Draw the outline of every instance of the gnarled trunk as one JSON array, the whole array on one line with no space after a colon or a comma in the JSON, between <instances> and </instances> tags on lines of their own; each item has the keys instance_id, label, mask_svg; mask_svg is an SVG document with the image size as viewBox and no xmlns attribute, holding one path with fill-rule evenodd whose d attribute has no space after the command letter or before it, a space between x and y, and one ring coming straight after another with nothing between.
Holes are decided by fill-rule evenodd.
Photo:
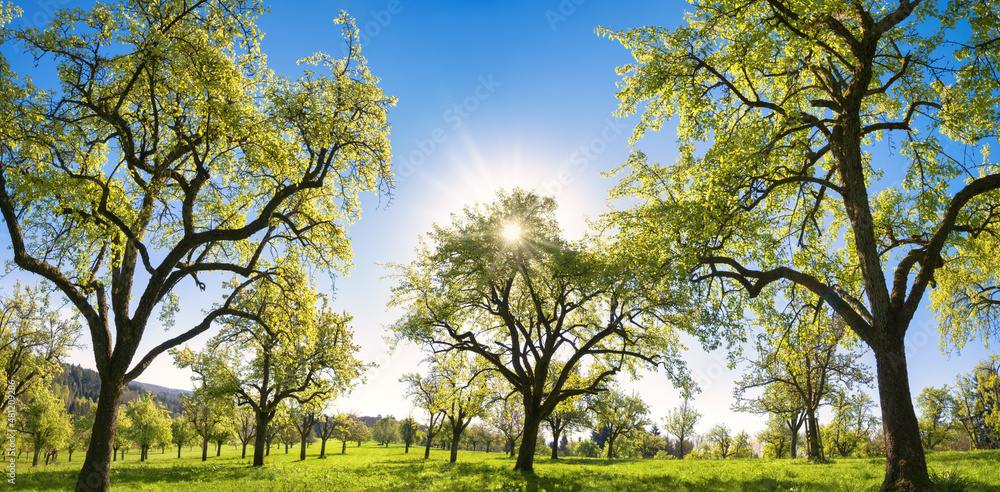
<instances>
[{"instance_id":1,"label":"gnarled trunk","mask_svg":"<svg viewBox=\"0 0 1000 492\"><path fill-rule=\"evenodd\" d=\"M533 472L533 462L537 441L540 419L534 415L530 415L526 412L521 444L519 448L517 458L514 469L516 471L529 472Z\"/></svg>"},{"instance_id":2,"label":"gnarled trunk","mask_svg":"<svg viewBox=\"0 0 1000 492\"><path fill-rule=\"evenodd\" d=\"M110 488L110 466L118 414L119 402L123 392L124 381L109 381L102 378L90 443L86 453L81 471L77 479L76 488L77 492L104 492Z\"/></svg>"},{"instance_id":3,"label":"gnarled trunk","mask_svg":"<svg viewBox=\"0 0 1000 492\"><path fill-rule=\"evenodd\" d=\"M256 427L257 431L255 436L254 447L253 467L262 467L264 464L264 455L269 451L270 445L266 438L267 436L267 422L263 414L264 413L255 413Z\"/></svg>"},{"instance_id":4,"label":"gnarled trunk","mask_svg":"<svg viewBox=\"0 0 1000 492\"><path fill-rule=\"evenodd\" d=\"M903 340L896 342L888 341L875 353L883 427L886 445L886 473L881 488L882 492L895 491L916 491L933 490L934 486L929 478L920 438L918 422L911 401Z\"/></svg>"}]
</instances>

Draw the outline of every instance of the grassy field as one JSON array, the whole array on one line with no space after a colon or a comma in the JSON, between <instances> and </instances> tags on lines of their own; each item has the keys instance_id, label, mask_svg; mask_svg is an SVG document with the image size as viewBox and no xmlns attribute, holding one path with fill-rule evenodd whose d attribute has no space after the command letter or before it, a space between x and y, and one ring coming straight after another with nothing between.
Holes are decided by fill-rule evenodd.
<instances>
[{"instance_id":1,"label":"grassy field","mask_svg":"<svg viewBox=\"0 0 1000 492\"><path fill-rule=\"evenodd\" d=\"M497 453L460 451L458 464L448 464L445 451L432 450L431 459L424 461L422 447L404 454L402 446L378 447L369 443L359 448L348 445L347 455L332 454L320 461L318 443L308 448L306 461L299 461L297 448L285 454L283 449L273 448L263 469L252 469L232 446L225 446L220 457L211 456L207 462L200 461L200 451L185 449L181 459L176 458L176 450L151 450L148 462L138 463L138 451L132 450L124 462L120 460L112 464L112 491L324 491L463 490L474 491L644 491L648 490L733 491L876 491L884 471L884 459L840 459L830 464L814 465L798 460L663 461L659 460L537 459L534 477L512 472L513 460ZM1000 451L962 453L950 452L928 454L929 466L946 490L1000 491ZM72 463L66 462L64 453L59 464L32 468L24 458L17 463L16 485L5 484L7 490L71 491L84 456L77 452ZM327 447L339 453L339 442Z\"/></svg>"}]
</instances>

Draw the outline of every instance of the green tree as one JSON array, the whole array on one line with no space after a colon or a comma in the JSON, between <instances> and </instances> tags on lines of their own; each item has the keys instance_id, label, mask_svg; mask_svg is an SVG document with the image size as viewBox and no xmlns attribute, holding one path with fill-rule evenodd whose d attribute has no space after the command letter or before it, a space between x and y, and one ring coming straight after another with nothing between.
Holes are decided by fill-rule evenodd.
<instances>
[{"instance_id":1,"label":"green tree","mask_svg":"<svg viewBox=\"0 0 1000 492\"><path fill-rule=\"evenodd\" d=\"M685 439L693 434L694 427L703 416L691 404L690 397L686 397L681 405L670 411L664 419L664 430L678 437L677 453L678 459L683 459L685 452Z\"/></svg>"},{"instance_id":2,"label":"green tree","mask_svg":"<svg viewBox=\"0 0 1000 492\"><path fill-rule=\"evenodd\" d=\"M411 417L409 417L399 422L398 434L405 447L404 453L408 453L409 448L415 441L419 432L419 426L415 420Z\"/></svg>"},{"instance_id":3,"label":"green tree","mask_svg":"<svg viewBox=\"0 0 1000 492\"><path fill-rule=\"evenodd\" d=\"M591 424L585 406L585 401L581 398L575 398L566 400L560 403L543 421L548 424L552 437L552 450L551 459L558 459L559 444L560 436L565 437L566 434L575 430L580 430Z\"/></svg>"},{"instance_id":4,"label":"green tree","mask_svg":"<svg viewBox=\"0 0 1000 492\"><path fill-rule=\"evenodd\" d=\"M694 288L722 303L738 318L749 303L769 304L789 290L807 291L831 306L874 353L887 452L883 490L922 490L932 487L921 450L919 428L909 391L904 338L929 286L939 288L931 300L940 313L965 302L954 294L970 285L969 276L996 286L996 254L977 254L995 250L1000 218L994 211L1000 182L997 165L976 147L998 136L995 114L1000 90L995 70L997 11L989 2L889 0L850 3L761 0L740 3L712 0L698 3L675 30L653 27L603 33L623 42L637 60L619 71L626 77L618 93L622 115L643 111L632 141L674 119L681 153L673 165L653 164L638 152L630 158L625 179L612 198L625 197L634 206L615 217L626 253L644 258L650 272L665 262L690 274ZM884 177L873 154L890 138L898 152L890 168L901 173ZM950 339L959 345L987 327L965 324ZM949 146L967 144L967 153ZM953 315L956 326L967 318Z\"/></svg>"},{"instance_id":5,"label":"green tree","mask_svg":"<svg viewBox=\"0 0 1000 492\"><path fill-rule=\"evenodd\" d=\"M352 316L335 313L327 305L327 298L315 291L311 279L300 265L285 259L277 262L273 274L262 278L227 300L226 314L218 319L222 327L217 335L209 340L203 350L197 353L188 348L171 350L178 367L190 367L206 392L216 398L227 398L253 409L256 429L253 466L263 466L266 447L266 428L275 417L282 402L292 400L301 405L324 401L346 391L360 379L364 366L354 355L358 348L353 342L353 333L349 325Z\"/></svg>"},{"instance_id":6,"label":"green tree","mask_svg":"<svg viewBox=\"0 0 1000 492\"><path fill-rule=\"evenodd\" d=\"M786 457L786 448L789 447L792 441L792 432L782 415L771 415L767 422L767 427L757 435L758 440L764 444L761 455L767 458L782 458Z\"/></svg>"},{"instance_id":7,"label":"green tree","mask_svg":"<svg viewBox=\"0 0 1000 492\"><path fill-rule=\"evenodd\" d=\"M809 460L823 460L817 412L836 388L850 388L859 384L869 384L871 379L867 366L859 362L861 355L858 351L842 350L850 335L844 323L833 313L825 309L793 302L794 309L779 314L772 306L762 306L759 318L768 320L763 323L765 330L757 338L757 358L751 360L743 377L735 384L734 393L736 398L735 409L747 409L761 414L763 410L774 412L782 406L790 409L784 413L795 416L798 404L804 416ZM753 398L744 398L745 390L778 385L784 387ZM785 400L777 403L772 400L777 395Z\"/></svg>"},{"instance_id":8,"label":"green tree","mask_svg":"<svg viewBox=\"0 0 1000 492\"><path fill-rule=\"evenodd\" d=\"M0 404L0 411L6 410L11 394L16 399L29 395L33 385L41 381L50 381L52 376L58 375L69 349L75 346L79 333L79 322L61 319L59 312L49 307L50 296L37 287L25 287L16 282L12 295L0 297L0 359L5 377L4 381L14 382L13 391L5 391L6 396Z\"/></svg>"},{"instance_id":9,"label":"green tree","mask_svg":"<svg viewBox=\"0 0 1000 492\"><path fill-rule=\"evenodd\" d=\"M732 454L730 455L734 458L748 458L752 457L752 451L750 440L750 435L745 431L741 431L733 437Z\"/></svg>"},{"instance_id":10,"label":"green tree","mask_svg":"<svg viewBox=\"0 0 1000 492\"><path fill-rule=\"evenodd\" d=\"M190 443L196 435L192 423L184 414L174 419L171 424L171 443L177 446L177 458L180 459L183 445Z\"/></svg>"},{"instance_id":11,"label":"green tree","mask_svg":"<svg viewBox=\"0 0 1000 492\"><path fill-rule=\"evenodd\" d=\"M148 451L151 446L159 443L171 441L171 418L166 410L154 397L150 392L143 397L129 402L126 406L125 413L131 421L131 426L127 435L128 439L140 447L140 461L145 461L148 456Z\"/></svg>"},{"instance_id":12,"label":"green tree","mask_svg":"<svg viewBox=\"0 0 1000 492\"><path fill-rule=\"evenodd\" d=\"M710 429L706 437L707 441L713 446L713 451L718 458L725 459L730 456L730 452L734 444L734 439L728 426L722 424L718 424Z\"/></svg>"},{"instance_id":13,"label":"green tree","mask_svg":"<svg viewBox=\"0 0 1000 492\"><path fill-rule=\"evenodd\" d=\"M519 397L520 395L513 391L506 384L501 384L494 388L494 394L486 403L483 408L483 420L506 440L506 448L511 458L515 457L517 444L524 438L524 419L523 410L524 406Z\"/></svg>"},{"instance_id":14,"label":"green tree","mask_svg":"<svg viewBox=\"0 0 1000 492\"><path fill-rule=\"evenodd\" d=\"M976 449L994 449L1000 446L1000 426L997 419L998 407L997 402L1000 402L1000 376L1000 356L992 355L987 359L982 361L968 374L959 375L953 391L955 404L953 421L958 421Z\"/></svg>"},{"instance_id":15,"label":"green tree","mask_svg":"<svg viewBox=\"0 0 1000 492\"><path fill-rule=\"evenodd\" d=\"M922 442L924 449L931 450L948 440L952 429L952 423L950 419L955 402L946 384L940 388L928 387L923 389L917 398L917 408L920 414L919 420Z\"/></svg>"},{"instance_id":16,"label":"green tree","mask_svg":"<svg viewBox=\"0 0 1000 492\"><path fill-rule=\"evenodd\" d=\"M374 441L380 445L385 445L387 448L390 443L394 443L399 441L399 430L397 421L391 417L385 417L379 420L373 425L371 433Z\"/></svg>"},{"instance_id":17,"label":"green tree","mask_svg":"<svg viewBox=\"0 0 1000 492\"><path fill-rule=\"evenodd\" d=\"M34 391L34 396L23 411L24 416L19 422L19 431L27 436L27 440L33 451L32 466L37 466L40 452L44 449L61 447L72 432L70 417L66 412L63 402L45 388Z\"/></svg>"},{"instance_id":18,"label":"green tree","mask_svg":"<svg viewBox=\"0 0 1000 492\"><path fill-rule=\"evenodd\" d=\"M238 406L234 417L235 429L236 434L241 444L242 448L241 458L245 459L247 446L251 440L255 439L256 435L256 418L254 412L246 406Z\"/></svg>"},{"instance_id":19,"label":"green tree","mask_svg":"<svg viewBox=\"0 0 1000 492\"><path fill-rule=\"evenodd\" d=\"M440 371L431 370L428 376L421 376L416 373L406 373L399 380L407 385L407 395L411 398L415 406L427 412L429 416L426 429L424 459L428 459L433 440L442 427L445 419L446 405L445 387L443 377Z\"/></svg>"},{"instance_id":20,"label":"green tree","mask_svg":"<svg viewBox=\"0 0 1000 492\"><path fill-rule=\"evenodd\" d=\"M350 262L350 247L344 227L360 216L358 193L388 187L390 182L387 110L395 101L383 94L359 53L358 32L346 16L347 57L339 60L319 53L302 61L316 67L292 81L267 69L256 20L265 10L259 2L209 0L196 3L174 0L147 3L119 3L55 12L48 28L10 28L5 14L2 39L25 46L35 58L54 57L59 83L49 91L34 87L31 79L13 73L5 57L0 59L0 159L0 207L18 267L44 277L60 289L86 320L102 385L92 439L78 485L106 491L117 406L125 385L141 374L157 355L208 330L214 315L141 354L136 353L158 308L167 319L179 308L174 288L186 281L203 288L212 271L250 278L260 273L260 260L284 249L332 271L342 271Z\"/></svg>"},{"instance_id":21,"label":"green tree","mask_svg":"<svg viewBox=\"0 0 1000 492\"><path fill-rule=\"evenodd\" d=\"M369 432L364 423L358 420L356 416L344 413L340 413L333 418L332 425L332 437L342 442L342 454L346 454L346 443L350 441L356 441L359 443L369 438Z\"/></svg>"},{"instance_id":22,"label":"green tree","mask_svg":"<svg viewBox=\"0 0 1000 492\"><path fill-rule=\"evenodd\" d=\"M84 414L72 420L72 431L67 441L67 445L68 461L71 462L73 453L78 447L85 447L89 444L90 436L93 424L96 407L91 406L89 410Z\"/></svg>"},{"instance_id":23,"label":"green tree","mask_svg":"<svg viewBox=\"0 0 1000 492\"><path fill-rule=\"evenodd\" d=\"M608 458L615 458L614 444L618 437L627 436L634 432L642 430L650 422L648 418L649 409L647 404L637 395L627 395L616 389L612 389L598 394L589 398L588 407L593 414L593 421L596 426L607 428L608 432L605 443L603 447Z\"/></svg>"},{"instance_id":24,"label":"green tree","mask_svg":"<svg viewBox=\"0 0 1000 492\"><path fill-rule=\"evenodd\" d=\"M320 400L313 400L305 404L299 404L292 400L290 408L291 417L291 422L298 434L300 445L300 460L305 461L307 439L312 435L315 426L319 423L321 416L321 409L327 402Z\"/></svg>"},{"instance_id":25,"label":"green tree","mask_svg":"<svg viewBox=\"0 0 1000 492\"><path fill-rule=\"evenodd\" d=\"M193 429L194 435L201 439L202 461L207 461L208 454L208 444L216 434L223 432L231 425L230 420L233 409L230 402L213 397L203 386L198 388L190 395L181 395L182 404L188 421Z\"/></svg>"},{"instance_id":26,"label":"green tree","mask_svg":"<svg viewBox=\"0 0 1000 492\"><path fill-rule=\"evenodd\" d=\"M418 258L409 265L392 265L398 285L393 288L392 307L402 307L406 312L393 327L398 339L412 341L438 353L452 351L468 352L479 356L523 396L524 434L514 469L531 472L540 423L563 401L576 396L598 393L618 371L635 372L640 364L652 367L668 366L667 376L680 386L689 384L683 362L679 357L676 324L690 323L690 316L673 317L674 299L660 295L654 308L632 292L639 288L627 266L609 261L598 239L570 242L561 237L555 215L555 200L518 189L498 192L495 203L469 205L446 227L435 227L418 249ZM592 369L587 376L574 377L582 366Z\"/></svg>"},{"instance_id":27,"label":"green tree","mask_svg":"<svg viewBox=\"0 0 1000 492\"><path fill-rule=\"evenodd\" d=\"M121 451L121 459L124 460L126 451L130 448L132 443L129 437L131 430L131 419L123 411L117 421L117 429L112 443L113 455L112 460L117 462L119 451Z\"/></svg>"},{"instance_id":28,"label":"green tree","mask_svg":"<svg viewBox=\"0 0 1000 492\"><path fill-rule=\"evenodd\" d=\"M862 449L863 445L871 442L880 424L877 418L871 413L875 403L867 394L860 392L849 394L842 390L838 390L831 395L830 402L833 412L832 421L824 428L824 441L832 445L838 454L843 457L847 457Z\"/></svg>"}]
</instances>

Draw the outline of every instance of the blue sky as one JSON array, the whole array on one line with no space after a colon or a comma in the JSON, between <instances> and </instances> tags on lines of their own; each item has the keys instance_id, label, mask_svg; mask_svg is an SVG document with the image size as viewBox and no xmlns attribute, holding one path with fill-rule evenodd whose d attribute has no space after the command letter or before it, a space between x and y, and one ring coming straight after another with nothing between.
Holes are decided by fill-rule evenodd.
<instances>
[{"instance_id":1,"label":"blue sky","mask_svg":"<svg viewBox=\"0 0 1000 492\"><path fill-rule=\"evenodd\" d=\"M586 217L595 218L606 209L607 190L616 181L599 175L623 163L629 152L628 139L634 121L614 119L616 67L630 61L630 54L617 43L597 36L594 31L599 24L616 29L644 25L677 26L687 4L676 0L615 2L591 0L533 1L375 1L277 2L259 22L270 67L290 77L301 71L293 61L318 51L342 55L344 46L339 27L332 22L341 8L355 17L362 32L363 52L386 93L400 99L390 116L396 187L390 204L385 197L365 197L365 215L351 230L356 265L347 278L337 278L334 307L352 312L362 358L380 364L367 375L367 383L332 404L333 408L402 417L412 412L397 378L416 369L424 356L417 347L403 346L391 354L384 343L385 329L399 314L385 311L391 285L379 263L411 261L418 236L471 202L491 199L496 188L519 186L555 195L560 204L559 218L568 237L577 237L586 229ZM703 391L694 402L705 415L696 431L701 432L722 421L734 429L757 430L764 419L730 411L732 382L740 375L725 368L725 353L703 353L692 340L687 363ZM934 320L923 310L909 330L910 376L914 396L924 387L952 383L956 373L967 371L990 350L975 345L949 357L940 353ZM679 403L678 394L661 374L652 374L629 384L650 403L655 420ZM139 380L171 387L190 388L189 374L172 367L170 358L161 356ZM639 145L653 160L672 161L674 135L666 130L646 137ZM25 23L44 21L51 5L70 2L52 0L22 3ZM187 293L178 323L196 322L206 296ZM149 348L172 333L150 328L142 348ZM93 368L91 352L74 353L72 361ZM31 283L36 279L15 272L1 282L6 286L18 278ZM15 66L20 70L35 70L22 60ZM205 343L206 335L190 345ZM4 55L14 56L5 45Z\"/></svg>"}]
</instances>

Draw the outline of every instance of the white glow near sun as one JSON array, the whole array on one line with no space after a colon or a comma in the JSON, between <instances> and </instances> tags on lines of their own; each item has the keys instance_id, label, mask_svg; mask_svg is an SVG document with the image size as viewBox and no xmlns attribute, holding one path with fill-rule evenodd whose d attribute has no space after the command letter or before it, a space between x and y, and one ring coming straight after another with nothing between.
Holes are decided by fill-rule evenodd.
<instances>
[{"instance_id":1,"label":"white glow near sun","mask_svg":"<svg viewBox=\"0 0 1000 492\"><path fill-rule=\"evenodd\" d=\"M515 222L510 222L505 225L502 234L503 238L508 242L516 242L520 240L522 235L522 229L521 225Z\"/></svg>"}]
</instances>

